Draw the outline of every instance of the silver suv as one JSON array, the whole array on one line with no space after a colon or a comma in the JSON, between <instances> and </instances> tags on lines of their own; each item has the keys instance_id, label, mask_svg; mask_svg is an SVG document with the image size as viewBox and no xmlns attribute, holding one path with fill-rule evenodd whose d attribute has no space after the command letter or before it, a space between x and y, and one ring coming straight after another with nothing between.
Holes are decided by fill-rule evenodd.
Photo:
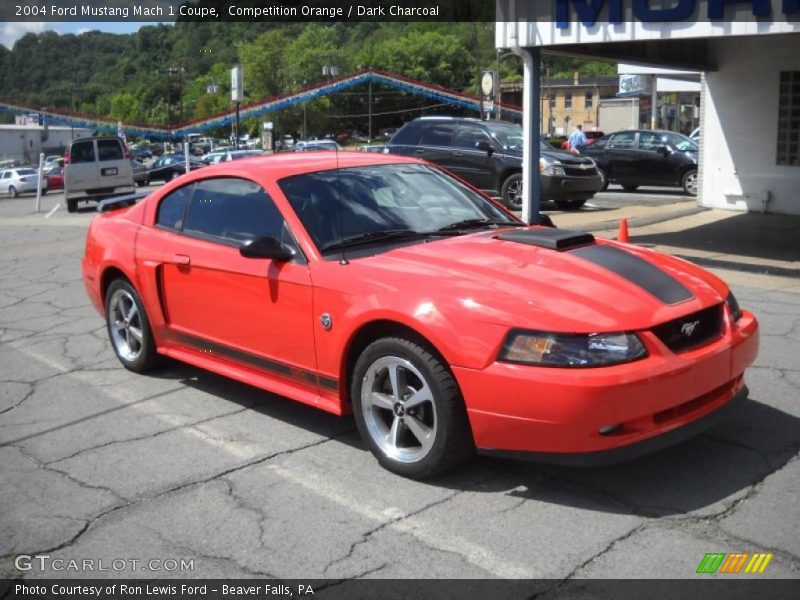
<instances>
[{"instance_id":1,"label":"silver suv","mask_svg":"<svg viewBox=\"0 0 800 600\"><path fill-rule=\"evenodd\" d=\"M96 201L115 193L123 188L130 188L123 191L134 191L134 176L127 147L121 138L110 136L77 139L69 142L64 158L64 187L68 212L76 212L78 201Z\"/></svg>"}]
</instances>

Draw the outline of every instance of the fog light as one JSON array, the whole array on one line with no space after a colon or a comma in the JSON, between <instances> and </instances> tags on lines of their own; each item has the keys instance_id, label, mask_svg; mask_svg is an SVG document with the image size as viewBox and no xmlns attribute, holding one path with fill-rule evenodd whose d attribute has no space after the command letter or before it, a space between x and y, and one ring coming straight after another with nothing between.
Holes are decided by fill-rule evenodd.
<instances>
[{"instance_id":1,"label":"fog light","mask_svg":"<svg viewBox=\"0 0 800 600\"><path fill-rule=\"evenodd\" d=\"M599 434L605 436L613 435L619 432L622 428L622 424L615 424L611 425L602 426L598 431Z\"/></svg>"}]
</instances>

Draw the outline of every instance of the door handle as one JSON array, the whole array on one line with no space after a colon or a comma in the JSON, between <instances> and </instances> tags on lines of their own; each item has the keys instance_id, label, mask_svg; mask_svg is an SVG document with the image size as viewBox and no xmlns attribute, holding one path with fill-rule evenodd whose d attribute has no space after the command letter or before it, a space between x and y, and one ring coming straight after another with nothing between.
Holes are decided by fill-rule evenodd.
<instances>
[{"instance_id":1,"label":"door handle","mask_svg":"<svg viewBox=\"0 0 800 600\"><path fill-rule=\"evenodd\" d=\"M175 254L173 258L174 262L179 265L189 265L190 263L190 257L187 255L179 254Z\"/></svg>"},{"instance_id":2,"label":"door handle","mask_svg":"<svg viewBox=\"0 0 800 600\"><path fill-rule=\"evenodd\" d=\"M452 152L454 156L459 157L463 156L463 153L459 151Z\"/></svg>"},{"instance_id":3,"label":"door handle","mask_svg":"<svg viewBox=\"0 0 800 600\"><path fill-rule=\"evenodd\" d=\"M416 151L415 149L415 154L422 155L420 154L424 154L425 150L423 149L417 149Z\"/></svg>"}]
</instances>

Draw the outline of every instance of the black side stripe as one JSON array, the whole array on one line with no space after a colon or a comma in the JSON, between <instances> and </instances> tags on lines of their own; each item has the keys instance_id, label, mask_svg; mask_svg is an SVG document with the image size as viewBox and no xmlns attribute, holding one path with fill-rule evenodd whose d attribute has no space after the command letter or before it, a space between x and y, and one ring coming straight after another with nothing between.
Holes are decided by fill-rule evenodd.
<instances>
[{"instance_id":1,"label":"black side stripe","mask_svg":"<svg viewBox=\"0 0 800 600\"><path fill-rule=\"evenodd\" d=\"M623 277L651 294L666 304L671 305L679 303L692 298L693 294L677 280L653 265L628 252L610 245L592 245L572 250L571 253L605 268Z\"/></svg>"},{"instance_id":2,"label":"black side stripe","mask_svg":"<svg viewBox=\"0 0 800 600\"><path fill-rule=\"evenodd\" d=\"M211 355L217 354L238 362L243 362L260 369L281 375L285 377L299 381L308 385L317 385L332 391L338 391L338 379L320 375L314 372L269 359L197 337L182 333L177 333L176 336L184 343L203 353Z\"/></svg>"}]
</instances>

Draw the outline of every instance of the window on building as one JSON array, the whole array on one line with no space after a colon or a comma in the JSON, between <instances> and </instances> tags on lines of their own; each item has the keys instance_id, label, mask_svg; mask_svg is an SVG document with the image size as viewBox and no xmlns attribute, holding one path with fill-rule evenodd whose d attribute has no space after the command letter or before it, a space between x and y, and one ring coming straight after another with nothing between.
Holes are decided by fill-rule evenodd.
<instances>
[{"instance_id":1,"label":"window on building","mask_svg":"<svg viewBox=\"0 0 800 600\"><path fill-rule=\"evenodd\" d=\"M551 110L555 109L556 103L556 95L551 93L549 96L549 107Z\"/></svg>"},{"instance_id":2,"label":"window on building","mask_svg":"<svg viewBox=\"0 0 800 600\"><path fill-rule=\"evenodd\" d=\"M571 109L572 107L572 94L571 92L567 92L566 94L565 92L565 109Z\"/></svg>"},{"instance_id":3,"label":"window on building","mask_svg":"<svg viewBox=\"0 0 800 600\"><path fill-rule=\"evenodd\" d=\"M593 93L592 91L588 91L586 92L585 93L585 108L592 108L593 106Z\"/></svg>"},{"instance_id":4,"label":"window on building","mask_svg":"<svg viewBox=\"0 0 800 600\"><path fill-rule=\"evenodd\" d=\"M777 165L787 165L800 166L800 71L785 71L780 73L779 111L777 145Z\"/></svg>"}]
</instances>

